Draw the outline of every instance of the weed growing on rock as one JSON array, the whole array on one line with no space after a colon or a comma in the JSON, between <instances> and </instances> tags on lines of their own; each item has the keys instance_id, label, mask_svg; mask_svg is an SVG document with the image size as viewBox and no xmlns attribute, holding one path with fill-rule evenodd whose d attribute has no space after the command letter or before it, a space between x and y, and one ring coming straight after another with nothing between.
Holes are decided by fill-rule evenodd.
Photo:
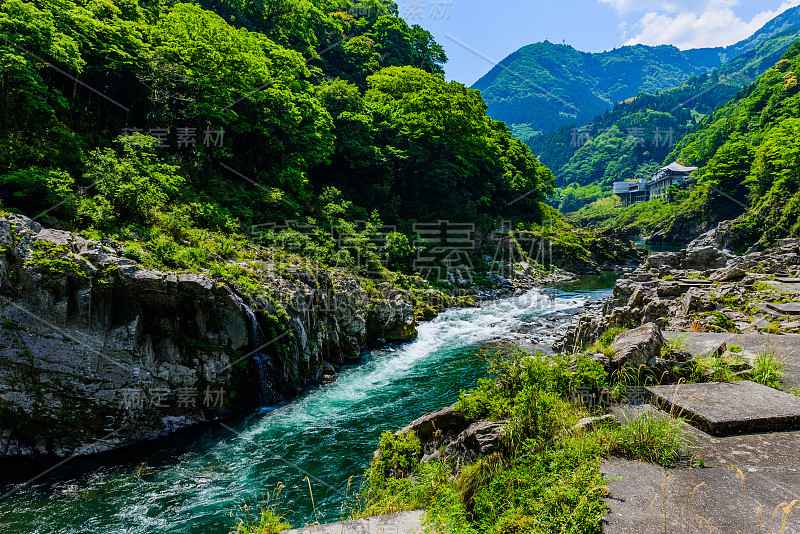
<instances>
[{"instance_id":1,"label":"weed growing on rock","mask_svg":"<svg viewBox=\"0 0 800 534\"><path fill-rule=\"evenodd\" d=\"M785 362L776 357L775 350L773 349L759 353L753 361L753 368L749 375L751 380L760 384L777 389L781 386L783 381L787 376L785 372L786 366Z\"/></svg>"},{"instance_id":2,"label":"weed growing on rock","mask_svg":"<svg viewBox=\"0 0 800 534\"><path fill-rule=\"evenodd\" d=\"M685 423L680 419L661 417L646 412L641 415L627 420L625 424L616 432L616 442L620 451L635 459L656 463L665 466L676 465L683 457L683 452L689 448L690 444L686 437L684 429Z\"/></svg>"},{"instance_id":3,"label":"weed growing on rock","mask_svg":"<svg viewBox=\"0 0 800 534\"><path fill-rule=\"evenodd\" d=\"M448 457L447 450L436 460L422 463L418 440L415 435L395 436L386 432L381 441L381 448L367 471L362 500L352 514L357 517L422 508L426 508L426 520L432 531L464 534L528 532L541 534L555 532L598 533L606 508L601 498L608 492L599 469L601 462L613 452L665 465L673 465L686 458L689 444L684 435L682 421L643 417L628 421L628 427L618 428L614 420L600 420L588 425L575 424L600 409L588 407L572 397L576 388L592 390L607 387L607 375L602 365L582 355L550 360L518 351L489 357L489 377L473 390L462 394L456 409L472 421L483 419L505 422L505 432L498 448L484 455L479 455L464 465Z\"/></svg>"}]
</instances>

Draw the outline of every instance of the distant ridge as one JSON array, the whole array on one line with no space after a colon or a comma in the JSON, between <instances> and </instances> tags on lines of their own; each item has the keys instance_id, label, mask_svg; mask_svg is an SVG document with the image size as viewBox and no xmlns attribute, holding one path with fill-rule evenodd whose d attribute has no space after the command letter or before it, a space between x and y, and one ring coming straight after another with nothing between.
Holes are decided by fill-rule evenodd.
<instances>
[{"instance_id":1,"label":"distant ridge","mask_svg":"<svg viewBox=\"0 0 800 534\"><path fill-rule=\"evenodd\" d=\"M682 51L671 45L650 46L636 45L599 53L581 52L568 45L559 45L547 41L522 47L507 57L474 84L473 88L481 90L488 105L488 113L492 118L506 122L518 136L524 139L566 124L585 124L614 105L643 93L653 94L679 86L692 75L705 74L755 50L777 35L800 35L800 6L788 10L767 23L750 37L727 47L693 49Z\"/></svg>"}]
</instances>

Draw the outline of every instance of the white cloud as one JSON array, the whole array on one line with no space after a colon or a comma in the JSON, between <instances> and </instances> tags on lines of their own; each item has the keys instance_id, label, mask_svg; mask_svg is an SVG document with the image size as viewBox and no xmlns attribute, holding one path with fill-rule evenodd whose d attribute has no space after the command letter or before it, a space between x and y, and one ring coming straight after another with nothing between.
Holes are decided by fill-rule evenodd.
<instances>
[{"instance_id":1,"label":"white cloud","mask_svg":"<svg viewBox=\"0 0 800 534\"><path fill-rule=\"evenodd\" d=\"M757 14L749 21L743 20L732 9L738 2L734 0L696 0L692 2L678 0L671 2L660 2L653 0L598 0L602 3L609 4L621 13L631 9L641 10L646 4L650 10L634 25L633 30L637 32L636 36L627 40L625 45L640 44L656 45L661 44L672 44L682 49L704 47L727 46L750 36L770 20L790 8L800 4L800 0L786 0L778 9L765 11Z\"/></svg>"}]
</instances>

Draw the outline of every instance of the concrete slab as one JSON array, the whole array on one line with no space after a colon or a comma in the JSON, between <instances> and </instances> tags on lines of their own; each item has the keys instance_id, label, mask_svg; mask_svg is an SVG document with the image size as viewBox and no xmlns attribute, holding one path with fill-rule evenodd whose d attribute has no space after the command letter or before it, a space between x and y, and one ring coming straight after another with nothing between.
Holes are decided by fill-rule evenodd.
<instances>
[{"instance_id":1,"label":"concrete slab","mask_svg":"<svg viewBox=\"0 0 800 534\"><path fill-rule=\"evenodd\" d=\"M603 463L602 470L607 480L610 493L605 500L609 508L602 531L611 534L638 534L664 531L665 514L668 532L708 532L707 524L699 524L700 517L710 521L720 534L742 532L742 483L736 476L736 468L740 469L745 477L744 492L744 533L766 532L775 506L800 498L800 464L796 461L800 447L800 431L754 434L720 437L712 436L694 427L687 427L687 439L708 468L702 469L665 469L660 466L617 458L610 458ZM668 416L650 406L615 406L614 413L622 423L647 411L658 418ZM800 514L795 510L787 519L786 533L800 534ZM687 529L687 513L690 494L700 483L692 503L692 516ZM755 508L763 504L762 527L759 531ZM781 517L779 512L772 532L778 531Z\"/></svg>"},{"instance_id":2,"label":"concrete slab","mask_svg":"<svg viewBox=\"0 0 800 534\"><path fill-rule=\"evenodd\" d=\"M423 510L411 511L384 515L363 519L328 524L316 525L286 531L282 534L421 534L424 529L422 523Z\"/></svg>"},{"instance_id":3,"label":"concrete slab","mask_svg":"<svg viewBox=\"0 0 800 534\"><path fill-rule=\"evenodd\" d=\"M769 285L778 292L791 294L796 295L800 294L800 283L796 283L793 279L781 279L776 278L776 280L762 280Z\"/></svg>"},{"instance_id":4,"label":"concrete slab","mask_svg":"<svg viewBox=\"0 0 800 534\"><path fill-rule=\"evenodd\" d=\"M702 519L711 523L719 533L741 533L743 520L746 533L766 532L774 509L780 503L790 502L800 496L800 477L796 475L787 483L779 484L769 476L745 471L744 497L741 482L735 470L727 468L685 469L665 469L656 465L615 458L603 462L602 469L607 480L610 493L605 499L608 506L603 532L611 534L641 534L651 532L705 532L710 531ZM795 510L787 519L787 533L797 534L800 530L800 514ZM763 518L761 530L755 508L763 504ZM780 526L781 514L776 516L776 524ZM691 501L691 518L687 513ZM690 496L697 487L693 500ZM773 532L779 530L773 525Z\"/></svg>"},{"instance_id":5,"label":"concrete slab","mask_svg":"<svg viewBox=\"0 0 800 534\"><path fill-rule=\"evenodd\" d=\"M768 303L767 307L775 311L785 315L800 315L800 302L791 302L789 303Z\"/></svg>"},{"instance_id":6,"label":"concrete slab","mask_svg":"<svg viewBox=\"0 0 800 534\"><path fill-rule=\"evenodd\" d=\"M763 432L773 432L800 429L800 398L750 381L719 383L688 384L648 387L652 403L668 413L684 417L705 432L717 436Z\"/></svg>"}]
</instances>

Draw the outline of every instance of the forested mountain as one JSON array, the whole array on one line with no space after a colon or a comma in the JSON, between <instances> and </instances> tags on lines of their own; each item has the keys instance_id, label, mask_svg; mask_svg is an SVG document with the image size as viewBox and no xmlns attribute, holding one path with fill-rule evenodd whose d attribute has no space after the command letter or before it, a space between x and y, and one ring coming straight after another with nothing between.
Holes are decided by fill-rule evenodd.
<instances>
[{"instance_id":1,"label":"forested mountain","mask_svg":"<svg viewBox=\"0 0 800 534\"><path fill-rule=\"evenodd\" d=\"M489 107L489 116L507 123L517 135L526 140L539 132L546 132L567 124L585 124L617 103L644 93L653 94L676 87L693 75L703 74L755 49L777 35L800 32L800 6L786 11L749 38L726 48L711 48L682 51L672 46L628 46L601 53L585 53L568 46L546 42L529 45L511 54L476 83L473 88L480 89Z\"/></svg>"},{"instance_id":2,"label":"forested mountain","mask_svg":"<svg viewBox=\"0 0 800 534\"><path fill-rule=\"evenodd\" d=\"M642 94L619 104L589 124L579 128L569 125L531 138L528 142L535 154L556 173L561 188L550 201L564 212L572 212L600 198L610 196L611 184L615 181L649 176L655 169L671 161L665 161L675 144L703 118L725 104L743 88L771 68L800 36L800 31L794 29L761 43L757 47L707 75L694 76L676 88L653 95Z\"/></svg>"},{"instance_id":3,"label":"forested mountain","mask_svg":"<svg viewBox=\"0 0 800 534\"><path fill-rule=\"evenodd\" d=\"M800 231L800 87L797 80L800 75L800 43L795 43L777 64L718 111L707 117L674 148L667 158L700 168L696 173L698 185L679 202L671 205L653 201L622 211L606 206L595 206L577 213L575 219L602 227L627 227L632 230L647 233L656 232L661 240L684 242L721 221L735 219L734 225L725 237L731 247L740 251L759 241L765 244Z\"/></svg>"},{"instance_id":4,"label":"forested mountain","mask_svg":"<svg viewBox=\"0 0 800 534\"><path fill-rule=\"evenodd\" d=\"M155 0L123 0L113 3L84 0L6 0L0 7L0 63L3 67L0 100L0 194L4 210L18 210L61 228L86 229L155 243L167 261L178 243L199 245L208 231L239 232L253 225L296 219L333 225L368 219L392 223L443 218L477 221L517 215L534 218L539 201L551 191L552 175L502 123L489 119L480 93L442 78L443 51L427 31L403 21L394 2L381 0L273 0L263 3L217 0L197 4Z\"/></svg>"}]
</instances>

